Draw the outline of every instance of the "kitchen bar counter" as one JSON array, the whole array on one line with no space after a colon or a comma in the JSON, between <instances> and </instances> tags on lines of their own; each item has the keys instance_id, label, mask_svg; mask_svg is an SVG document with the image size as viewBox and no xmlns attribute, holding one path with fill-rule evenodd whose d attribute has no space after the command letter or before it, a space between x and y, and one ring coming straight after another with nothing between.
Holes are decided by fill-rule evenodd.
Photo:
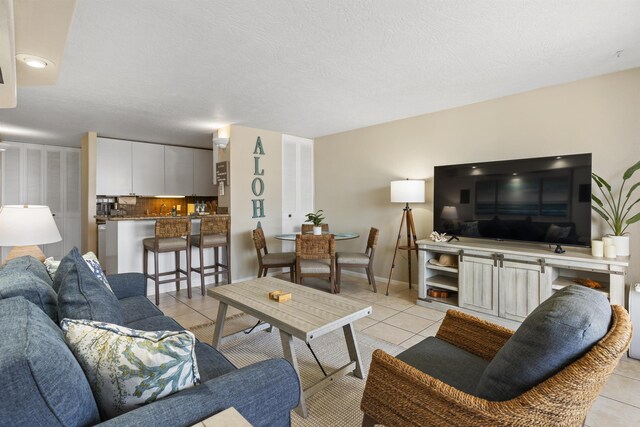
<instances>
[{"instance_id":1,"label":"kitchen bar counter","mask_svg":"<svg viewBox=\"0 0 640 427\"><path fill-rule=\"evenodd\" d=\"M154 215L132 216L125 215L123 216L100 216L96 215L95 218L98 221L131 221L150 220L154 220L168 218L181 218L185 217L189 218L193 220L197 220L204 216L205 217L218 215L216 214L207 214L198 216L192 215L180 215L176 216L166 215Z\"/></svg>"},{"instance_id":2,"label":"kitchen bar counter","mask_svg":"<svg viewBox=\"0 0 640 427\"><path fill-rule=\"evenodd\" d=\"M118 217L102 217L106 222L105 238L106 242L104 254L100 253L100 262L108 274L135 272L143 272L143 246L142 241L146 238L154 237L156 219L163 218L177 218L170 216L146 216L142 217L120 216ZM175 264L174 253L160 253L159 258L159 268L161 272L172 270ZM192 216L191 235L199 234L201 217ZM192 247L191 251L192 267L199 267L199 253L198 248ZM204 265L213 265L213 250L207 248L204 252ZM200 285L200 275L192 272L192 286L195 293ZM161 292L175 290L175 283L161 284ZM149 272L153 273L154 269L153 260L153 255L149 252ZM183 251L180 256L182 269L186 266L185 254ZM151 280L148 280L148 294L153 294L154 288ZM205 284L214 283L214 276L205 277ZM221 263L226 264L224 251L221 251ZM186 282L182 282L181 288L186 289ZM97 220L101 217L96 216Z\"/></svg>"}]
</instances>

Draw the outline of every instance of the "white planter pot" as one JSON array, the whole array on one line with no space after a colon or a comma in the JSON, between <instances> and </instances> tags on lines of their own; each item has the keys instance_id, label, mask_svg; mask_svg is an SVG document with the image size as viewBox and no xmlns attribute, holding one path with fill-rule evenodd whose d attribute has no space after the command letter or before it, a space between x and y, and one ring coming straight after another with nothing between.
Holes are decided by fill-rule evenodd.
<instances>
[{"instance_id":1,"label":"white planter pot","mask_svg":"<svg viewBox=\"0 0 640 427\"><path fill-rule=\"evenodd\" d=\"M616 256L630 256L630 235L624 235L622 236L609 236L613 241L614 245L616 249Z\"/></svg>"},{"instance_id":2,"label":"white planter pot","mask_svg":"<svg viewBox=\"0 0 640 427\"><path fill-rule=\"evenodd\" d=\"M314 226L313 229L313 234L316 235L321 235L322 233L322 227L320 226Z\"/></svg>"}]
</instances>

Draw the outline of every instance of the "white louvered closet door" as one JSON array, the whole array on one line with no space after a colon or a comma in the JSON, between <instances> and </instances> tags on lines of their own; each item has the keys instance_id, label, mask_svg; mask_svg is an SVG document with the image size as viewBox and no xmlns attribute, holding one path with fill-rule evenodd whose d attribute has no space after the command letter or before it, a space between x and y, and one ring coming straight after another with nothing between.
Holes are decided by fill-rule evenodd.
<instances>
[{"instance_id":1,"label":"white louvered closet door","mask_svg":"<svg viewBox=\"0 0 640 427\"><path fill-rule=\"evenodd\" d=\"M45 255L61 258L74 246L80 246L81 229L80 214L81 153L80 149L8 142L12 145L4 152L0 153L0 178L1 186L0 201L2 205L36 204L49 206L63 240L59 242L42 246ZM1 251L2 258L6 257L11 248L3 247Z\"/></svg>"},{"instance_id":2,"label":"white louvered closet door","mask_svg":"<svg viewBox=\"0 0 640 427\"><path fill-rule=\"evenodd\" d=\"M74 246L81 248L81 149L65 148L64 153L64 190L63 194L64 206L64 219L63 248L64 254L68 253Z\"/></svg>"},{"instance_id":3,"label":"white louvered closet door","mask_svg":"<svg viewBox=\"0 0 640 427\"><path fill-rule=\"evenodd\" d=\"M50 209L54 216L54 220L62 237L64 234L64 223L63 194L64 190L63 173L63 150L59 147L46 147L45 152L45 182L44 186L45 190L45 203ZM44 245L43 251L48 257L52 256L59 260L65 255L62 241L50 244Z\"/></svg>"},{"instance_id":4,"label":"white louvered closet door","mask_svg":"<svg viewBox=\"0 0 640 427\"><path fill-rule=\"evenodd\" d=\"M300 225L304 222L306 213L313 211L314 190L313 179L313 140L283 134L282 141L282 233L289 233L300 232ZM282 242L282 250L286 252L295 251L295 244L290 242Z\"/></svg>"}]
</instances>

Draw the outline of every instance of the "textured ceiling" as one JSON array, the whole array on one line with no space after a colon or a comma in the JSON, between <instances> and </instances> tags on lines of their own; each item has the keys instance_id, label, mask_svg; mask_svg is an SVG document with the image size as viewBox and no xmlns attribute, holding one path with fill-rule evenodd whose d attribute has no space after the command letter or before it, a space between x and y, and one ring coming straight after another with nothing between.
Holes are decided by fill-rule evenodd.
<instances>
[{"instance_id":1,"label":"textured ceiling","mask_svg":"<svg viewBox=\"0 0 640 427\"><path fill-rule=\"evenodd\" d=\"M102 136L206 147L216 126L233 123L307 137L315 137L454 107L547 86L640 66L640 1L548 1L402 1L321 1L279 0L265 1L79 0L56 86L18 87L18 108L0 111L0 138L8 140L77 146L83 133L92 129Z\"/></svg>"}]
</instances>

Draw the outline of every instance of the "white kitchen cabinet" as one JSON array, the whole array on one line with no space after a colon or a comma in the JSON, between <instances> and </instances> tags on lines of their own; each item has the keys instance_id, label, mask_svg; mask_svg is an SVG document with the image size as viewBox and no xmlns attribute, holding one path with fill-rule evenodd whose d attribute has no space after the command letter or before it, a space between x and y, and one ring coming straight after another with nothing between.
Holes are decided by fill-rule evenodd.
<instances>
[{"instance_id":1,"label":"white kitchen cabinet","mask_svg":"<svg viewBox=\"0 0 640 427\"><path fill-rule=\"evenodd\" d=\"M193 149L193 168L194 194L197 196L217 196L217 188L213 183L213 151L207 150Z\"/></svg>"},{"instance_id":2,"label":"white kitchen cabinet","mask_svg":"<svg viewBox=\"0 0 640 427\"><path fill-rule=\"evenodd\" d=\"M165 146L165 159L164 163L165 167L164 184L164 192L168 195L190 195L194 194L194 186L193 149L183 147Z\"/></svg>"},{"instance_id":3,"label":"white kitchen cabinet","mask_svg":"<svg viewBox=\"0 0 640 427\"><path fill-rule=\"evenodd\" d=\"M166 194L164 187L165 170L164 168L165 146L157 144L141 143L132 142L132 192L137 195L152 196Z\"/></svg>"},{"instance_id":4,"label":"white kitchen cabinet","mask_svg":"<svg viewBox=\"0 0 640 427\"><path fill-rule=\"evenodd\" d=\"M133 193L132 180L132 142L123 140L104 138L97 138L96 153L96 195L128 195Z\"/></svg>"}]
</instances>

